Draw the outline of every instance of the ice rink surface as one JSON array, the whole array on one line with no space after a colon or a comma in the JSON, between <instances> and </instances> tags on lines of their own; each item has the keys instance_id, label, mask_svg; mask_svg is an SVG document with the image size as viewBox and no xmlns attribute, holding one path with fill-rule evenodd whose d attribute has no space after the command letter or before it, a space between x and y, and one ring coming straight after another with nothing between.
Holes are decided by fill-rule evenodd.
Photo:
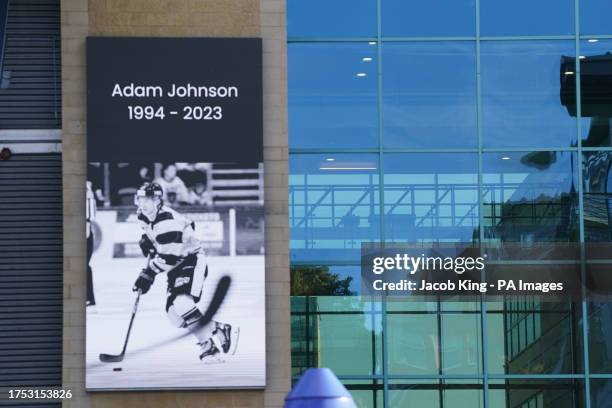
<instances>
[{"instance_id":1,"label":"ice rink surface","mask_svg":"<svg viewBox=\"0 0 612 408\"><path fill-rule=\"evenodd\" d=\"M159 389L191 388L260 387L265 386L265 279L264 256L208 257L209 274L204 284L204 290L199 306L201 310L205 311L218 281L223 275L230 275L232 282L228 294L214 319L241 328L236 355L226 357L222 364L205 364L199 360L200 348L196 344L196 338L185 329L177 328L170 323L165 312L166 294L166 274L159 275L150 291L141 297L124 360L118 363L102 363L98 357L100 353L119 354L122 348L136 294L130 289L145 262L145 258L124 258L116 259L101 256L97 251L91 261L96 301L96 306L87 308L86 352L86 386L87 390L132 389L154 388Z\"/></svg>"}]
</instances>

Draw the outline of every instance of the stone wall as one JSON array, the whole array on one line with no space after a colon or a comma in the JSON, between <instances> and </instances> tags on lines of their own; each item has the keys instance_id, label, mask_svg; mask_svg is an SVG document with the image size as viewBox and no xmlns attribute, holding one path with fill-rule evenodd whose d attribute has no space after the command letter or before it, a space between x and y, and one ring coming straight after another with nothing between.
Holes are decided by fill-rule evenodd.
<instances>
[{"instance_id":1,"label":"stone wall","mask_svg":"<svg viewBox=\"0 0 612 408\"><path fill-rule=\"evenodd\" d=\"M285 1L280 0L61 0L62 24L63 157L64 223L64 327L63 380L64 388L73 390L73 399L64 401L64 407L258 407L282 407L284 397L289 390L291 373L290 346L287 186L288 157L287 116ZM267 386L265 390L231 391L85 392L85 289L84 190L86 166L86 138L85 39L88 35L96 36L221 37L261 37L263 41L264 142L266 219L266 238Z\"/></svg>"}]
</instances>

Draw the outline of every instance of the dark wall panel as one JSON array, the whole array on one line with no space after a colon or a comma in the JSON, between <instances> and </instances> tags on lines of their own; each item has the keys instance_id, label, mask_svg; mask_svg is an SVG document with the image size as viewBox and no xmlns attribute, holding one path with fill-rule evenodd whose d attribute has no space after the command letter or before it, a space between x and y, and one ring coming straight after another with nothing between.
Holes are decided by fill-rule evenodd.
<instances>
[{"instance_id":1,"label":"dark wall panel","mask_svg":"<svg viewBox=\"0 0 612 408\"><path fill-rule=\"evenodd\" d=\"M61 96L60 7L59 0L9 0L6 26L1 83L0 84L0 129L61 129Z\"/></svg>"},{"instance_id":2,"label":"dark wall panel","mask_svg":"<svg viewBox=\"0 0 612 408\"><path fill-rule=\"evenodd\" d=\"M0 163L0 387L32 387L41 388L62 385L62 305L63 301L62 256L62 163L60 154L15 155L9 160ZM55 402L35 406L46 407L57 407Z\"/></svg>"}]
</instances>

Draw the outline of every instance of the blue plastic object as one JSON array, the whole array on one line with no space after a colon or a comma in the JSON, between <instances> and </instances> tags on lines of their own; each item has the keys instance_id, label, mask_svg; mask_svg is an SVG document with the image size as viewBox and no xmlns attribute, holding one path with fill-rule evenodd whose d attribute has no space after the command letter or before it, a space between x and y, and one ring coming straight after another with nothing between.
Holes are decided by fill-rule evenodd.
<instances>
[{"instance_id":1,"label":"blue plastic object","mask_svg":"<svg viewBox=\"0 0 612 408\"><path fill-rule=\"evenodd\" d=\"M357 408L349 392L329 368L311 368L306 371L288 395L285 400L284 408Z\"/></svg>"}]
</instances>

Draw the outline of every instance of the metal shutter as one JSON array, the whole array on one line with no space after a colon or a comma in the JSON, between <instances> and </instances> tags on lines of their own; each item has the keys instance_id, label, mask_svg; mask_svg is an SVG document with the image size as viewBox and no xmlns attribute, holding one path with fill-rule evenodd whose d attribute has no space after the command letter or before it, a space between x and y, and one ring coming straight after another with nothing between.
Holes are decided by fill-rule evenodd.
<instances>
[{"instance_id":1,"label":"metal shutter","mask_svg":"<svg viewBox=\"0 0 612 408\"><path fill-rule=\"evenodd\" d=\"M61 128L61 87L60 54L60 0L9 0L3 65L2 70L3 79L0 89L0 129L52 129Z\"/></svg>"},{"instance_id":2,"label":"metal shutter","mask_svg":"<svg viewBox=\"0 0 612 408\"><path fill-rule=\"evenodd\" d=\"M0 69L3 65L4 47L5 35L4 35L6 27L7 16L8 4L8 0L0 1L0 59ZM2 78L0 75L0 80Z\"/></svg>"},{"instance_id":3,"label":"metal shutter","mask_svg":"<svg viewBox=\"0 0 612 408\"><path fill-rule=\"evenodd\" d=\"M62 275L62 163L60 154L19 154L6 161L0 161L0 387L41 387L62 386L62 302L63 298ZM60 407L59 403L43 403L39 401L23 401L26 406L47 407Z\"/></svg>"}]
</instances>

